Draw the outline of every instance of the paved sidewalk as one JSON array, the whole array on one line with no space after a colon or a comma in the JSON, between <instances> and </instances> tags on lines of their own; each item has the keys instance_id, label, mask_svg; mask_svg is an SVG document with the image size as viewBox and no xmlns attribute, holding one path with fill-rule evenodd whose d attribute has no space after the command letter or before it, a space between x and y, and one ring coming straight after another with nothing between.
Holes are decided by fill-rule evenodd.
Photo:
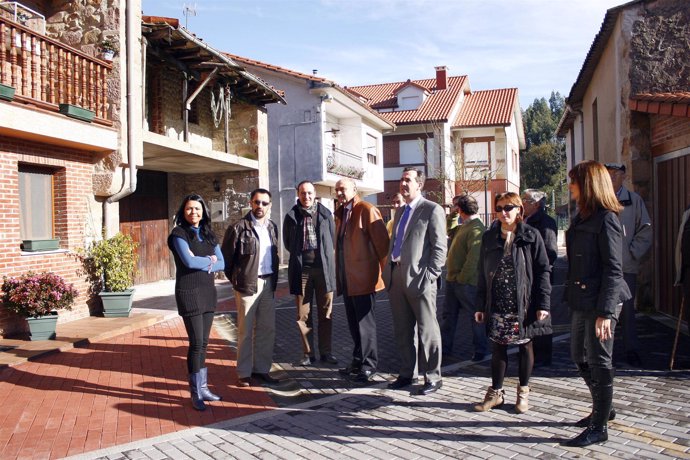
<instances>
[{"instance_id":1,"label":"paved sidewalk","mask_svg":"<svg viewBox=\"0 0 690 460\"><path fill-rule=\"evenodd\" d=\"M381 372L374 387L356 388L338 376L337 366L321 365L298 367L290 365L301 355L293 301L281 283L276 301L277 335L274 372L287 380L274 388L237 389L234 368L234 308L228 283L219 283L220 313L216 320L208 359L211 387L225 398L202 414L190 409L185 366L186 335L170 294L170 282L149 286L150 294L137 303L136 314L169 315L167 320L109 338L93 337L82 346L0 370L0 459L23 458L187 458L465 458L469 457L494 458L557 457L690 458L690 371L667 371L674 326L643 315L638 318L638 332L643 344L643 370L630 369L621 363L616 380L615 403L620 415L611 425L611 442L588 449L566 450L558 445L558 440L575 435L579 430L567 424L588 413L586 389L575 373L568 356L568 335L561 335L554 345L554 366L534 370L530 413L518 416L513 412L516 378L506 380L507 403L504 408L483 414L472 412L471 404L481 399L489 381L489 362L470 363L469 326L459 327L454 353L458 363L444 368L444 388L429 397L412 396L407 392L385 390L385 381L393 378L397 365L388 300L380 294L377 310ZM334 310L334 352L345 366L352 350L341 298L337 298ZM690 340L683 333L676 367L690 369ZM515 357L511 357L509 376L516 376Z\"/></svg>"},{"instance_id":2,"label":"paved sidewalk","mask_svg":"<svg viewBox=\"0 0 690 460\"><path fill-rule=\"evenodd\" d=\"M622 370L616 380L615 401L619 416L610 425L610 441L584 449L562 447L558 443L577 434L581 430L571 425L589 411L587 389L566 362L568 341L566 335L555 343L555 366L547 372L538 372L531 382L531 409L527 414L515 415L514 409L516 378L506 380L506 406L487 413L472 412L472 404L479 400L489 382L487 364L459 363L444 371L444 387L437 393L426 397L412 396L406 391L386 390L383 382L372 388L355 389L287 408L263 412L201 428L197 428L75 457L75 459L213 459L236 458L287 459L306 458L355 459L528 458L690 458L690 389L687 384L690 373Z\"/></svg>"}]
</instances>

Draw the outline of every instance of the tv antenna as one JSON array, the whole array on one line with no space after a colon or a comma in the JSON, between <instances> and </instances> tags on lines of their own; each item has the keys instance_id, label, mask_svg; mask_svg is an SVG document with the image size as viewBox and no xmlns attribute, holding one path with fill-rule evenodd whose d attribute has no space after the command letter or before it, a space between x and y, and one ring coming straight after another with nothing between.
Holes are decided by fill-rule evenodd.
<instances>
[{"instance_id":1,"label":"tv antenna","mask_svg":"<svg viewBox=\"0 0 690 460\"><path fill-rule=\"evenodd\" d=\"M183 3L183 14L185 17L185 29L188 29L188 22L189 16L197 16L197 7L196 3L192 4Z\"/></svg>"}]
</instances>

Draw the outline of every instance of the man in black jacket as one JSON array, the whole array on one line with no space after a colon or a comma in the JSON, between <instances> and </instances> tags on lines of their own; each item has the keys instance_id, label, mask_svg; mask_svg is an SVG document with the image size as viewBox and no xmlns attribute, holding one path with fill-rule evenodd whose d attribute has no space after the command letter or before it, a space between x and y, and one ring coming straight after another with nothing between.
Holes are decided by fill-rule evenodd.
<instances>
[{"instance_id":1,"label":"man in black jacket","mask_svg":"<svg viewBox=\"0 0 690 460\"><path fill-rule=\"evenodd\" d=\"M332 353L332 303L335 286L335 254L334 250L335 224L331 211L316 201L314 184L309 181L303 181L297 186L298 202L285 216L283 226L283 238L284 248L290 252L288 267L288 280L290 293L294 295L297 309L297 323L300 333L303 349L303 357L295 365L307 366L315 361L313 338L313 320L311 312L311 303L315 297L318 314L318 343L321 361L330 364L337 364L337 360Z\"/></svg>"},{"instance_id":2,"label":"man in black jacket","mask_svg":"<svg viewBox=\"0 0 690 460\"><path fill-rule=\"evenodd\" d=\"M238 318L237 363L238 386L247 388L251 383L251 376L266 383L275 383L279 381L269 375L272 364L275 335L275 312L273 302L278 276L277 225L267 217L271 206L271 195L269 191L260 188L253 191L250 196L251 211L245 215L243 219L227 229L221 249L226 262L225 275L233 285Z\"/></svg>"},{"instance_id":3,"label":"man in black jacket","mask_svg":"<svg viewBox=\"0 0 690 460\"><path fill-rule=\"evenodd\" d=\"M522 193L522 198L526 223L538 230L543 239L551 271L551 280L553 283L553 266L557 257L557 225L554 219L549 216L545 211L546 199L546 194L540 190L532 189L527 189ZM553 334L538 336L533 339L534 355L534 367L550 366L552 358L552 344Z\"/></svg>"}]
</instances>

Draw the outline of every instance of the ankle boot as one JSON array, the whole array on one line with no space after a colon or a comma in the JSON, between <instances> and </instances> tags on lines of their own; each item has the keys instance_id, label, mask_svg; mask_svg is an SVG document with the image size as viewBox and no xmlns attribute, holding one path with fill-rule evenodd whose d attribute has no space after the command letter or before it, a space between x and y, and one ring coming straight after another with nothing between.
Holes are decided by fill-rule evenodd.
<instances>
[{"instance_id":1,"label":"ankle boot","mask_svg":"<svg viewBox=\"0 0 690 460\"><path fill-rule=\"evenodd\" d=\"M206 409L203 398L200 391L201 385L200 372L189 374L189 381L191 397L192 401L192 405L195 410L202 411Z\"/></svg>"},{"instance_id":2,"label":"ankle boot","mask_svg":"<svg viewBox=\"0 0 690 460\"><path fill-rule=\"evenodd\" d=\"M500 389L496 390L489 386L483 402L475 405L473 410L481 412L490 410L495 407L501 407L504 403L504 390Z\"/></svg>"},{"instance_id":3,"label":"ankle boot","mask_svg":"<svg viewBox=\"0 0 690 460\"><path fill-rule=\"evenodd\" d=\"M529 408L528 397L530 390L529 386L520 386L518 383L517 392L517 400L515 406L515 411L519 414L527 412Z\"/></svg>"},{"instance_id":4,"label":"ankle boot","mask_svg":"<svg viewBox=\"0 0 690 460\"><path fill-rule=\"evenodd\" d=\"M613 381L614 369L592 368L592 387L593 407L590 424L582 433L575 438L564 443L564 445L574 447L585 447L595 443L603 442L608 440L607 423L611 410L613 391Z\"/></svg>"},{"instance_id":5,"label":"ankle boot","mask_svg":"<svg viewBox=\"0 0 690 460\"><path fill-rule=\"evenodd\" d=\"M219 401L223 399L221 397L211 392L208 387L208 368L201 368L199 372L200 380L200 387L199 392L202 397L203 401Z\"/></svg>"}]
</instances>

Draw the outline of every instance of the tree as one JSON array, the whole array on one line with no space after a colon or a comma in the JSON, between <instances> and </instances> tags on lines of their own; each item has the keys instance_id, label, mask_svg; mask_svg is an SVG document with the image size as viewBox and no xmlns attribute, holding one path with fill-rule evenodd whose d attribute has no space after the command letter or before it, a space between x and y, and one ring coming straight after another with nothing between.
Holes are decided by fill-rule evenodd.
<instances>
[{"instance_id":1,"label":"tree","mask_svg":"<svg viewBox=\"0 0 690 460\"><path fill-rule=\"evenodd\" d=\"M563 186L566 175L566 167L565 146L562 140L556 137L556 129L566 103L560 93L552 91L548 101L544 98L536 99L523 113L527 151L522 154L520 167L521 173L521 189L533 188L541 190L550 195L554 192L557 198L556 205L562 204L564 197Z\"/></svg>"}]
</instances>

